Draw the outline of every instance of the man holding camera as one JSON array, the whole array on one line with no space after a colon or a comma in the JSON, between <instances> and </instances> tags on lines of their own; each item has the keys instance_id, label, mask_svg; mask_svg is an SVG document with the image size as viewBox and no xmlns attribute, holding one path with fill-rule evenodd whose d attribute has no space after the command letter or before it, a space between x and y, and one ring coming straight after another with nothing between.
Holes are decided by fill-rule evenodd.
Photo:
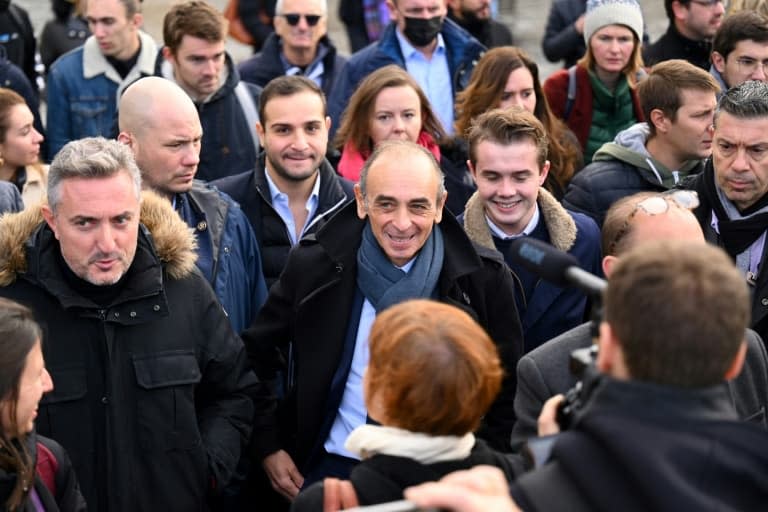
<instances>
[{"instance_id":1,"label":"man holding camera","mask_svg":"<svg viewBox=\"0 0 768 512\"><path fill-rule=\"evenodd\" d=\"M610 281L615 266L626 253L646 243L667 240L683 240L705 245L705 240L696 218L689 209L697 205L697 196L688 190L670 193L642 192L619 200L608 210L602 230L603 271ZM572 351L592 346L591 323L585 323L564 333L525 355L518 364L517 373L518 380L515 401L516 422L513 431L513 445L519 445L537 433L537 419L546 400L558 393L564 393L576 384L578 377L570 371L569 361ZM747 353L744 368L738 377L728 383L731 399L740 418L766 427L765 411L768 406L768 355L760 337L753 330L746 330Z\"/></svg>"},{"instance_id":2,"label":"man holding camera","mask_svg":"<svg viewBox=\"0 0 768 512\"><path fill-rule=\"evenodd\" d=\"M524 510L550 510L553 503L569 503L569 510L624 510L678 510L709 509L754 510L764 505L768 487L762 477L768 470L768 435L762 428L740 420L724 383L740 374L747 350L743 335L749 322L749 291L742 276L722 249L694 242L665 241L645 244L622 257L614 267L604 296L605 320L601 323L596 366L602 377L584 407L576 413L573 428L558 435L547 465L518 479L512 489L513 500ZM539 433L559 431L554 415L562 396L548 400L539 419Z\"/></svg>"}]
</instances>

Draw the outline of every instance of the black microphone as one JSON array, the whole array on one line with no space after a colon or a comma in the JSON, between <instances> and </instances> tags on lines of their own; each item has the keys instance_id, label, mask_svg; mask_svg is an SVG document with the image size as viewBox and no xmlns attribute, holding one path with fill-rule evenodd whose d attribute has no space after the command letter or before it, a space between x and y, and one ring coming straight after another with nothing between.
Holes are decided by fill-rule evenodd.
<instances>
[{"instance_id":1,"label":"black microphone","mask_svg":"<svg viewBox=\"0 0 768 512\"><path fill-rule=\"evenodd\" d=\"M591 296L600 297L607 285L606 281L580 268L578 260L572 255L559 250L547 243L530 237L522 237L513 241L510 247L512 259L531 272L561 287L572 285L577 287Z\"/></svg>"}]
</instances>

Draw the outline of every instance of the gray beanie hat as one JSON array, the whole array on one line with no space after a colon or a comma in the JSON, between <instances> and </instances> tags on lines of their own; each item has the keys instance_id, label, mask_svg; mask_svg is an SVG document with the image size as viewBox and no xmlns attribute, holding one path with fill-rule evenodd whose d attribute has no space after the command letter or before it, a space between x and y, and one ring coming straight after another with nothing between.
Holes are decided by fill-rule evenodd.
<instances>
[{"instance_id":1,"label":"gray beanie hat","mask_svg":"<svg viewBox=\"0 0 768 512\"><path fill-rule=\"evenodd\" d=\"M595 32L603 27L610 25L622 25L626 26L632 30L636 36L638 40L642 41L643 35L643 19L640 7L636 0L588 0L583 33L585 42L588 46L591 37Z\"/></svg>"}]
</instances>

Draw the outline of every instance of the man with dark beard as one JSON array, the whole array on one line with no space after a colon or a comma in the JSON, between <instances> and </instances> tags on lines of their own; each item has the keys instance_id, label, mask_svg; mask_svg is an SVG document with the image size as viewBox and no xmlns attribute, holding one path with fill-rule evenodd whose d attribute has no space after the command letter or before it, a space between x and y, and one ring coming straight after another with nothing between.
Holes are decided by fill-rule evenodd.
<instances>
[{"instance_id":1,"label":"man with dark beard","mask_svg":"<svg viewBox=\"0 0 768 512\"><path fill-rule=\"evenodd\" d=\"M251 223L258 241L266 283L269 288L280 275L290 250L304 235L314 232L329 217L353 197L352 183L338 176L325 158L330 120L327 116L325 98L320 88L309 78L297 76L282 76L274 79L265 87L260 98L258 132L264 150L259 157L253 170L214 181L214 185L238 202Z\"/></svg>"},{"instance_id":2,"label":"man with dark beard","mask_svg":"<svg viewBox=\"0 0 768 512\"><path fill-rule=\"evenodd\" d=\"M514 44L512 34L509 27L491 18L491 0L447 0L449 18L463 28L484 45L489 48L512 45Z\"/></svg>"}]
</instances>

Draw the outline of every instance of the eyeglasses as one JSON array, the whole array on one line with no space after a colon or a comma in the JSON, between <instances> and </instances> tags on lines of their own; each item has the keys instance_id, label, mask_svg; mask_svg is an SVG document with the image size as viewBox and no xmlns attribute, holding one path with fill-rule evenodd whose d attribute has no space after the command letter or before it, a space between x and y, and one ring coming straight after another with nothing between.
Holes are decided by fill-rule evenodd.
<instances>
[{"instance_id":1,"label":"eyeglasses","mask_svg":"<svg viewBox=\"0 0 768 512\"><path fill-rule=\"evenodd\" d=\"M316 26L323 15L304 14L290 13L286 14L277 15L284 17L287 22L290 26L297 26L303 16L309 26Z\"/></svg>"},{"instance_id":2,"label":"eyeglasses","mask_svg":"<svg viewBox=\"0 0 768 512\"><path fill-rule=\"evenodd\" d=\"M718 4L722 4L725 10L727 10L729 6L729 0L690 0L690 2L706 7L714 7Z\"/></svg>"},{"instance_id":3,"label":"eyeglasses","mask_svg":"<svg viewBox=\"0 0 768 512\"><path fill-rule=\"evenodd\" d=\"M768 77L768 60L759 61L759 60L749 57L741 57L737 59L737 63L741 73L752 75L758 68L760 65L764 74Z\"/></svg>"},{"instance_id":4,"label":"eyeglasses","mask_svg":"<svg viewBox=\"0 0 768 512\"><path fill-rule=\"evenodd\" d=\"M609 245L605 254L611 255L615 255L615 250L620 241L626 236L633 220L639 210L643 210L647 215L652 216L664 214L668 211L671 204L683 209L692 210L699 206L700 203L697 192L688 190L674 190L645 198L638 202L621 227L617 232L613 240Z\"/></svg>"}]
</instances>

